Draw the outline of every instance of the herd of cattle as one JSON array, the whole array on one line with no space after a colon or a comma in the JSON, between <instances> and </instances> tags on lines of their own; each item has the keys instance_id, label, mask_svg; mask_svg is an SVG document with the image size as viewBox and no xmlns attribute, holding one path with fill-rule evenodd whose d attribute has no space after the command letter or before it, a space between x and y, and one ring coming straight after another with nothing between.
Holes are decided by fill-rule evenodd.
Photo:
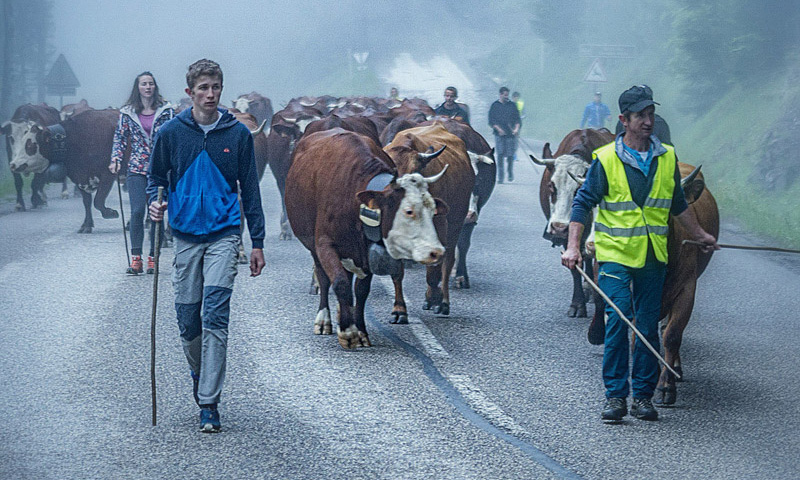
<instances>
[{"instance_id":1,"label":"herd of cattle","mask_svg":"<svg viewBox=\"0 0 800 480\"><path fill-rule=\"evenodd\" d=\"M391 323L409 322L403 295L404 259L426 264L426 292L423 308L447 316L450 310L449 284L451 270L456 266L455 288L470 288L466 259L478 215L494 190L496 173L492 149L483 137L468 125L437 115L423 99L397 100L367 97L338 98L330 96L296 98L275 113L269 99L254 92L233 100L230 110L253 134L259 179L269 165L281 195L280 239L291 239L293 235L310 251L321 296L313 330L317 334L333 333L328 297L331 285L339 303L338 340L344 349L370 345L363 314L373 274L390 275L396 291ZM33 174L31 204L35 208L45 203L41 191L45 183L72 180L81 191L86 215L78 233L92 233L92 201L104 218L116 218L119 212L104 205L116 177L108 169L112 139L119 115L116 109L94 110L83 101L58 111L46 105L22 105L2 127L17 192L17 210L25 210L21 174ZM614 139L607 129L570 131L554 154L546 143L542 159L531 158L545 167L540 186L541 207L548 220L544 235L554 246L566 244L571 202L590 164L592 151ZM687 236L678 223L670 221L668 273L662 303L662 316L666 318L663 339L666 360L680 372L679 346L693 307L696 282L711 256L681 243ZM680 163L686 197L704 229L716 237L720 226L716 204L697 169ZM587 296L577 272L573 272L573 294L568 316L587 317ZM675 377L664 368L657 389L656 403L671 404L676 400ZM595 295L595 313L589 329L589 342L603 343L603 302ZM592 230L587 228L583 238L587 272L597 268L592 263ZM181 101L178 111L189 106Z\"/></svg>"}]
</instances>

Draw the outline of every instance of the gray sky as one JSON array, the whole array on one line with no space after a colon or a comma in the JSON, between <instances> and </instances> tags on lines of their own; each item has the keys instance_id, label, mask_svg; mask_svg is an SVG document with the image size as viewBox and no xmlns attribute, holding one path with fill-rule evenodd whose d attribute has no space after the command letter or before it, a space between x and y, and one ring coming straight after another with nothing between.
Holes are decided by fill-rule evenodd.
<instances>
[{"instance_id":1,"label":"gray sky","mask_svg":"<svg viewBox=\"0 0 800 480\"><path fill-rule=\"evenodd\" d=\"M221 101L226 104L240 94L256 90L280 103L299 95L328 93L306 91L302 87L318 76L347 65L347 51L370 51L368 63L379 73L389 69L394 54L407 50L415 50L419 56L434 55L441 49L472 50L486 48L487 32L499 18L492 4L468 6L463 2L415 0L392 2L281 0L259 2L239 0L213 1L127 1L72 0L68 2L54 2L54 39L56 54L63 53L81 82L77 97L63 99L67 104L85 97L93 107L120 106L126 99L136 75L146 69L153 72L165 97L174 102L183 97L185 68L195 60L205 57L220 62L225 75L225 90ZM470 33L461 36L461 45L445 44L443 40L459 30Z\"/></svg>"}]
</instances>

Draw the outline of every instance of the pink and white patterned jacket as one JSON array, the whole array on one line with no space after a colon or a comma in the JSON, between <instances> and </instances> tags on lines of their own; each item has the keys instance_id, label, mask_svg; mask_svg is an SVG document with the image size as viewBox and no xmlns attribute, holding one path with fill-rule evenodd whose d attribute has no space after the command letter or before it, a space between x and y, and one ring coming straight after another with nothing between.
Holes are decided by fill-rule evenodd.
<instances>
[{"instance_id":1,"label":"pink and white patterned jacket","mask_svg":"<svg viewBox=\"0 0 800 480\"><path fill-rule=\"evenodd\" d=\"M130 157L127 170L128 174L147 174L153 141L160 127L174 116L173 106L167 102L156 110L150 136L146 133L134 109L130 104L120 108L120 118L114 134L111 159L111 163L118 162L123 163L125 152L130 144Z\"/></svg>"}]
</instances>

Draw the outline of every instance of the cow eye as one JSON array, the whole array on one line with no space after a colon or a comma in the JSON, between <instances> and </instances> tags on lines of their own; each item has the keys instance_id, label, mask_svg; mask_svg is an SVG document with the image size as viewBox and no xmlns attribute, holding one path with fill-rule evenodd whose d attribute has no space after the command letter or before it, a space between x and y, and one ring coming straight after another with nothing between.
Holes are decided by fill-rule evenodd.
<instances>
[{"instance_id":1,"label":"cow eye","mask_svg":"<svg viewBox=\"0 0 800 480\"><path fill-rule=\"evenodd\" d=\"M404 212L406 216L410 218L414 218L415 217L415 213L413 209L409 208L407 208Z\"/></svg>"},{"instance_id":2,"label":"cow eye","mask_svg":"<svg viewBox=\"0 0 800 480\"><path fill-rule=\"evenodd\" d=\"M36 154L37 150L37 145L29 139L28 139L26 143L26 145L25 149L28 156L32 156Z\"/></svg>"}]
</instances>

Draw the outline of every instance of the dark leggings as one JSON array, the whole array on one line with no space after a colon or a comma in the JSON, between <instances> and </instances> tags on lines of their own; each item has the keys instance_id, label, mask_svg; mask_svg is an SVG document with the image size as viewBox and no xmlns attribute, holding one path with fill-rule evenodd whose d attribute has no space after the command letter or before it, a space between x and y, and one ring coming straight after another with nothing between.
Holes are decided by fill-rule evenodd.
<instances>
[{"instance_id":1,"label":"dark leggings","mask_svg":"<svg viewBox=\"0 0 800 480\"><path fill-rule=\"evenodd\" d=\"M130 201L131 212L130 225L131 255L142 255L142 248L144 237L144 218L147 211L147 197L146 193L147 179L146 175L136 174L128 174L126 183ZM154 256L155 232L155 222L151 222L149 240L150 238L150 256Z\"/></svg>"}]
</instances>

